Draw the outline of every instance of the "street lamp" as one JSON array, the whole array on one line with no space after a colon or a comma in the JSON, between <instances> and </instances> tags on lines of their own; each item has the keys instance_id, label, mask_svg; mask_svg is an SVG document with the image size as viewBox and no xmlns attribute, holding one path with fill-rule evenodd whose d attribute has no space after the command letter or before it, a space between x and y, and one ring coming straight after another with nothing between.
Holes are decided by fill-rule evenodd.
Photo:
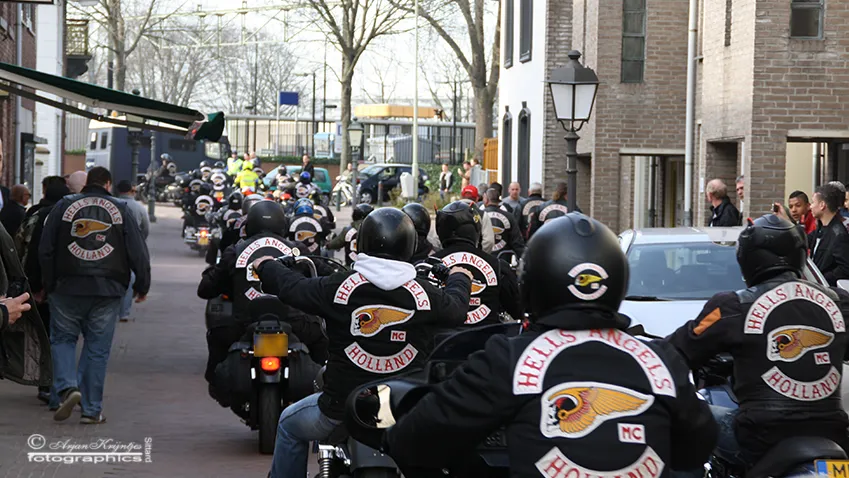
<instances>
[{"instance_id":1,"label":"street lamp","mask_svg":"<svg viewBox=\"0 0 849 478\"><path fill-rule=\"evenodd\" d=\"M577 208L576 199L577 167L577 142L580 137L576 134L590 118L599 83L599 79L593 70L584 66L578 61L582 55L579 51L573 50L568 53L570 60L567 65L553 70L549 76L548 83L554 106L556 117L566 131L565 137L567 144L567 188L568 208L571 212Z\"/></svg>"},{"instance_id":2,"label":"street lamp","mask_svg":"<svg viewBox=\"0 0 849 478\"><path fill-rule=\"evenodd\" d=\"M139 161L139 148L141 143L142 129L136 126L128 126L127 128L129 139L129 143L131 147L131 176L130 181L133 186L137 185L138 181L137 181ZM139 123L145 122L143 118L134 115L126 114L126 120L130 122ZM133 89L131 94L139 96L141 92L137 89Z\"/></svg>"},{"instance_id":3,"label":"street lamp","mask_svg":"<svg viewBox=\"0 0 849 478\"><path fill-rule=\"evenodd\" d=\"M355 165L352 169L351 182L353 193L352 206L356 206L359 200L359 193L358 188L359 176L358 171L363 152L362 144L364 133L364 126L354 117L349 124L347 131L350 145L358 150L357 160ZM339 173L341 174L345 172L344 171Z\"/></svg>"}]
</instances>

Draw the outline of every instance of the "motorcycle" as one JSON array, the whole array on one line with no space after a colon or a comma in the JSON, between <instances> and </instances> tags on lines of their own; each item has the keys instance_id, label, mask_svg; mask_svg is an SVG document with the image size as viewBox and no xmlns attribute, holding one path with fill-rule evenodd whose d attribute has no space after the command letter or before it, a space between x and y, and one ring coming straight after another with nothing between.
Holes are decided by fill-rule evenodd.
<instances>
[{"instance_id":1,"label":"motorcycle","mask_svg":"<svg viewBox=\"0 0 849 478\"><path fill-rule=\"evenodd\" d=\"M446 380L465 362L470 354L483 349L487 341L494 335L516 336L522 329L517 323L486 326L454 333L440 342L430 355L423 370L417 371L382 382L367 384L351 393L347 401L345 425L352 435L367 445L379 447L382 430L392 426L437 384ZM503 428L495 431L475 447L474 451L449 470L438 470L405 469L404 464L399 464L401 471L405 477L414 477L499 478L509 476L509 460L505 433ZM318 475L324 478L332 478L339 475Z\"/></svg>"},{"instance_id":2,"label":"motorcycle","mask_svg":"<svg viewBox=\"0 0 849 478\"><path fill-rule=\"evenodd\" d=\"M798 478L814 476L826 476L831 477L844 476L849 468L849 461L845 452L837 443L822 437L791 437L781 441L770 449L752 468L747 471L731 464L716 451L705 466L706 478L765 478L769 477L788 478ZM722 354L709 361L707 365L696 373L702 386L698 393L709 404L734 410L738 408L738 401L733 391L733 358L727 354Z\"/></svg>"},{"instance_id":3,"label":"motorcycle","mask_svg":"<svg viewBox=\"0 0 849 478\"><path fill-rule=\"evenodd\" d=\"M252 430L258 430L258 451L263 454L273 454L278 421L285 404L295 402L313 393L313 379L319 366L309 358L309 349L292 331L292 327L281 316L281 302L274 296L262 296L253 300L250 305L251 322L241 340L230 346L227 359L216 367L216 382L224 387L216 398L222 406L227 406ZM232 303L226 298L221 297L207 301L207 328L233 324ZM296 262L301 267L305 266L309 276L316 277L314 262L308 257L297 257Z\"/></svg>"},{"instance_id":4,"label":"motorcycle","mask_svg":"<svg viewBox=\"0 0 849 478\"><path fill-rule=\"evenodd\" d=\"M352 203L353 195L353 188L350 182L346 180L341 176L336 176L336 184L332 190L331 195L331 202L333 206L346 206Z\"/></svg>"}]
</instances>

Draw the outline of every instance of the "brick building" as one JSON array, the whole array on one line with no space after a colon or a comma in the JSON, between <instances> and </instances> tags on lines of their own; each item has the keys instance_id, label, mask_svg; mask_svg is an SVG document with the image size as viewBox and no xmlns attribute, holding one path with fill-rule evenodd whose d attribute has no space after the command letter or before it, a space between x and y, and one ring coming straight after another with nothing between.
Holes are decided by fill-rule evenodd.
<instances>
[{"instance_id":1,"label":"brick building","mask_svg":"<svg viewBox=\"0 0 849 478\"><path fill-rule=\"evenodd\" d=\"M551 70L566 63L568 50L577 49L584 54L582 61L598 73L600 84L592 119L579 133L578 205L617 231L632 227L683 225L687 42L689 4L688 0L587 0L583 2L550 1L533 5L547 12L531 24L534 54L542 55L524 64L517 55L511 66L507 55L511 36L520 38L529 25L520 13L527 0L507 0L502 20L501 149L502 172L511 164L509 177L543 181L548 190L553 180L565 178L565 144L561 127L556 123L544 79ZM693 179L694 225L705 225L709 210L703 194L705 182L717 176L727 181L734 200L734 177L745 173L747 193L743 213L754 216L767 212L771 204L796 188L811 192L815 184L832 178L849 182L849 144L849 106L840 101L849 91L849 2L830 2L826 11L822 1L770 0L730 0L714 2L699 1L699 33L697 65L695 168ZM530 135L515 125L517 112L532 117Z\"/></svg>"},{"instance_id":2,"label":"brick building","mask_svg":"<svg viewBox=\"0 0 849 478\"><path fill-rule=\"evenodd\" d=\"M2 140L3 167L0 184L7 186L20 182L26 163L22 160L25 147L29 148L28 152L33 158L35 147L33 143L25 143L33 138L35 103L31 100L10 95L3 92L0 96L0 140ZM28 68L36 68L36 38L35 5L4 2L0 4L0 62L18 64L18 46L20 43L20 64ZM21 142L16 142L16 131L20 136ZM18 20L19 16L21 19L20 26Z\"/></svg>"}]
</instances>

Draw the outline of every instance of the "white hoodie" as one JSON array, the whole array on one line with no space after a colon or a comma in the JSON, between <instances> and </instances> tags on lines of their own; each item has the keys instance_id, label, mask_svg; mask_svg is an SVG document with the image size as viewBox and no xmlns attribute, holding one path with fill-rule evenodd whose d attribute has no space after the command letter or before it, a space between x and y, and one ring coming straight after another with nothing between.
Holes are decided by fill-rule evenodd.
<instances>
[{"instance_id":1,"label":"white hoodie","mask_svg":"<svg viewBox=\"0 0 849 478\"><path fill-rule=\"evenodd\" d=\"M396 289L416 277L416 271L413 265L405 262L398 261L369 256L363 253L359 253L353 267L355 271L359 272L371 283L383 290L388 291Z\"/></svg>"}]
</instances>

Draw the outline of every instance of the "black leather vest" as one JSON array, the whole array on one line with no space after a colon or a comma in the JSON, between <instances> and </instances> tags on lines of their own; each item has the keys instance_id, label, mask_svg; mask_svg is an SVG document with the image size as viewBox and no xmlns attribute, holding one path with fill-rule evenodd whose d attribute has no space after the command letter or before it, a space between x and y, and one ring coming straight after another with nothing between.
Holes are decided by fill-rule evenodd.
<instances>
[{"instance_id":1,"label":"black leather vest","mask_svg":"<svg viewBox=\"0 0 849 478\"><path fill-rule=\"evenodd\" d=\"M234 316L241 321L246 322L250 320L249 308L251 301L263 295L260 291L260 281L252 266L252 262L260 257L267 256L277 257L292 254L292 245L279 236L269 233L260 233L237 244L236 251L235 275L233 280L234 290Z\"/></svg>"},{"instance_id":2,"label":"black leather vest","mask_svg":"<svg viewBox=\"0 0 849 478\"><path fill-rule=\"evenodd\" d=\"M563 216L568 213L567 202L564 200L558 200L556 201L549 201L544 203L539 206L539 212L537 218L540 224L544 224L549 220Z\"/></svg>"},{"instance_id":3,"label":"black leather vest","mask_svg":"<svg viewBox=\"0 0 849 478\"><path fill-rule=\"evenodd\" d=\"M127 214L125 205L113 197L102 194L87 193L74 195L66 199L69 203L62 216L58 229L58 237L56 251L56 272L57 278L76 276L94 276L108 278L126 286L129 286L130 269L124 236L124 220L136 220Z\"/></svg>"},{"instance_id":4,"label":"black leather vest","mask_svg":"<svg viewBox=\"0 0 849 478\"><path fill-rule=\"evenodd\" d=\"M345 261L346 265L350 267L356 259L357 255L357 245L358 229L350 225L345 232L344 241Z\"/></svg>"},{"instance_id":5,"label":"black leather vest","mask_svg":"<svg viewBox=\"0 0 849 478\"><path fill-rule=\"evenodd\" d=\"M308 249L307 255L313 255L318 254L320 246L319 240L323 235L324 231L319 220L312 215L302 214L293 216L290 224L289 233L289 239L303 243Z\"/></svg>"},{"instance_id":6,"label":"black leather vest","mask_svg":"<svg viewBox=\"0 0 849 478\"><path fill-rule=\"evenodd\" d=\"M512 237L512 228L514 224L510 220L508 216L509 213L497 206L492 205L485 208L485 211L489 217L493 230L495 243L491 252L495 254L504 250L513 250Z\"/></svg>"},{"instance_id":7,"label":"black leather vest","mask_svg":"<svg viewBox=\"0 0 849 478\"><path fill-rule=\"evenodd\" d=\"M542 198L533 197L527 199L521 206L521 216L525 224L528 224L529 218L533 208L545 202Z\"/></svg>"},{"instance_id":8,"label":"black leather vest","mask_svg":"<svg viewBox=\"0 0 849 478\"><path fill-rule=\"evenodd\" d=\"M499 289L500 269L498 260L489 254L464 242L456 242L436 253L432 256L440 258L447 267L461 266L472 272L474 279L472 283L470 305L465 325L490 325L500 323L499 315L502 309L500 302Z\"/></svg>"}]
</instances>

